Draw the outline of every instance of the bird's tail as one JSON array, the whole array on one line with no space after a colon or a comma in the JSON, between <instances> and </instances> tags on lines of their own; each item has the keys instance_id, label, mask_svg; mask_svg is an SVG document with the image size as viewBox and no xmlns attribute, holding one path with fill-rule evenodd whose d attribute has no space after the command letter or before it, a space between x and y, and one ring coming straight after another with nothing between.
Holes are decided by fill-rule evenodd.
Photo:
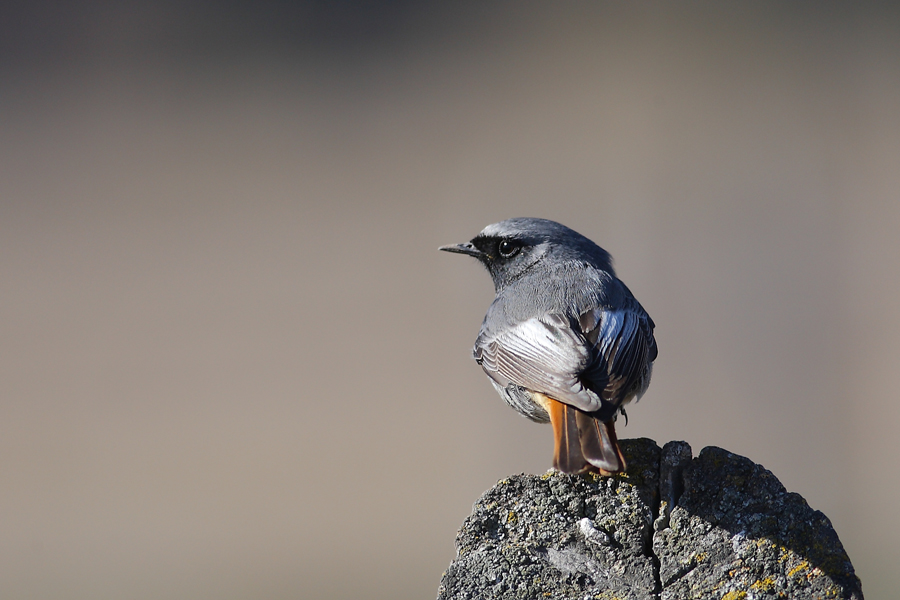
<instances>
[{"instance_id":1,"label":"bird's tail","mask_svg":"<svg viewBox=\"0 0 900 600\"><path fill-rule=\"evenodd\" d=\"M609 475L624 472L626 468L626 462L617 441L614 421L601 422L588 414L565 404L545 397L554 433L555 446L553 467L564 473L578 473L588 470L596 470L605 475Z\"/></svg>"},{"instance_id":2,"label":"bird's tail","mask_svg":"<svg viewBox=\"0 0 900 600\"><path fill-rule=\"evenodd\" d=\"M547 398L548 410L553 428L555 447L554 451L553 468L565 473L580 473L590 467L583 454L577 421L577 411L566 404Z\"/></svg>"},{"instance_id":3,"label":"bird's tail","mask_svg":"<svg viewBox=\"0 0 900 600\"><path fill-rule=\"evenodd\" d=\"M615 428L615 421L611 419L605 422L599 420L586 413L570 407L570 411L575 412L580 439L581 449L586 461L604 475L609 475L624 472L627 467L625 459L618 443Z\"/></svg>"}]
</instances>

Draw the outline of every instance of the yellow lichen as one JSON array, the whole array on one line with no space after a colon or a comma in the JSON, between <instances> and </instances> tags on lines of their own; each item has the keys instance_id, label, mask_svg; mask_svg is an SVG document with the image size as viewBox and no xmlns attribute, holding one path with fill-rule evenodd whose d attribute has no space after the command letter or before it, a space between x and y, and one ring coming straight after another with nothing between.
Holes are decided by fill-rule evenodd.
<instances>
[{"instance_id":1,"label":"yellow lichen","mask_svg":"<svg viewBox=\"0 0 900 600\"><path fill-rule=\"evenodd\" d=\"M809 562L804 561L792 569L788 573L788 577L792 577L799 572L803 570L807 570L809 567Z\"/></svg>"},{"instance_id":2,"label":"yellow lichen","mask_svg":"<svg viewBox=\"0 0 900 600\"><path fill-rule=\"evenodd\" d=\"M765 592L774 592L775 586L775 581L772 577L768 577L762 580L759 580L750 585L750 590L757 590Z\"/></svg>"},{"instance_id":3,"label":"yellow lichen","mask_svg":"<svg viewBox=\"0 0 900 600\"><path fill-rule=\"evenodd\" d=\"M597 595L593 596L593 600L621 600L619 596L607 591L604 591Z\"/></svg>"},{"instance_id":4,"label":"yellow lichen","mask_svg":"<svg viewBox=\"0 0 900 600\"><path fill-rule=\"evenodd\" d=\"M748 594L743 591L733 591L725 594L722 598L722 600L744 600Z\"/></svg>"}]
</instances>

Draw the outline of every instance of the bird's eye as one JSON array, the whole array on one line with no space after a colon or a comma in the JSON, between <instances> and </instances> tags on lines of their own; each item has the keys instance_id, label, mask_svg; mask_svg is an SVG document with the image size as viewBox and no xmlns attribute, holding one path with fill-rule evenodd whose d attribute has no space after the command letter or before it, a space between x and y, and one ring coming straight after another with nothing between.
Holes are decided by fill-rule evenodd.
<instances>
[{"instance_id":1,"label":"bird's eye","mask_svg":"<svg viewBox=\"0 0 900 600\"><path fill-rule=\"evenodd\" d=\"M508 240L502 240L498 246L498 250L501 256L505 258L509 258L516 254L521 247L517 244Z\"/></svg>"}]
</instances>

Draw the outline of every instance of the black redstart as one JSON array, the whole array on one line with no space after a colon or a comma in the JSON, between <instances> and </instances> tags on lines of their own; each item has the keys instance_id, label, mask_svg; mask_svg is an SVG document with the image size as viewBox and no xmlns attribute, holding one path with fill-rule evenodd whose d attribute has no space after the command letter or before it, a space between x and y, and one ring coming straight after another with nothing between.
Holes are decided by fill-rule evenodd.
<instances>
[{"instance_id":1,"label":"black redstart","mask_svg":"<svg viewBox=\"0 0 900 600\"><path fill-rule=\"evenodd\" d=\"M535 422L552 422L555 444L553 467L568 474L594 470L606 475L623 472L627 467L616 438L615 419L626 403L641 396L648 387L657 350L653 321L628 289L615 275L609 254L592 241L557 222L533 218L516 218L489 225L468 243L440 247L440 250L474 256L486 267L494 281L496 296L484 319L472 353L502 397L512 407Z\"/></svg>"}]
</instances>

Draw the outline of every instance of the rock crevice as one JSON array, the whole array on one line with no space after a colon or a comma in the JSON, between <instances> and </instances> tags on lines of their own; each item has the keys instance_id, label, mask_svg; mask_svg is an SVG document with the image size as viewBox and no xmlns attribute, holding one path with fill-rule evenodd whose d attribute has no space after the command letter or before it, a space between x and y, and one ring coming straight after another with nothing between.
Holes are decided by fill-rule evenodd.
<instances>
[{"instance_id":1,"label":"rock crevice","mask_svg":"<svg viewBox=\"0 0 900 600\"><path fill-rule=\"evenodd\" d=\"M604 598L669 600L688 598L746 600L757 598L841 598L862 600L861 584L827 516L810 508L802 497L788 492L769 471L747 459L714 447L705 448L695 459L686 442L668 442L662 449L650 439L622 440L629 467L627 474L610 477L549 472L543 475L517 475L500 481L477 501L457 536L457 556L441 579L438 600L491 598L528 599L538 598L567 599Z\"/></svg>"}]
</instances>

